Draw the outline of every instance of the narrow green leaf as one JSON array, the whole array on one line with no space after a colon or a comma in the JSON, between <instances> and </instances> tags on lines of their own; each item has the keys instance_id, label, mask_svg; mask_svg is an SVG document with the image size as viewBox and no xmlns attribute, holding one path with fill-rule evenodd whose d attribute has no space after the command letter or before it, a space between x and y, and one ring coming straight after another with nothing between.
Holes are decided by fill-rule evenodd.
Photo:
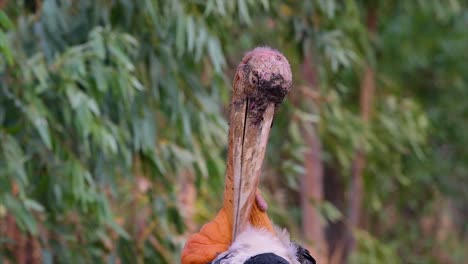
<instances>
[{"instance_id":1,"label":"narrow green leaf","mask_svg":"<svg viewBox=\"0 0 468 264\"><path fill-rule=\"evenodd\" d=\"M34 210L38 212L42 212L44 211L44 207L38 202L34 200L30 199L26 199L25 201L24 199L24 203L27 209Z\"/></svg>"},{"instance_id":2,"label":"narrow green leaf","mask_svg":"<svg viewBox=\"0 0 468 264\"><path fill-rule=\"evenodd\" d=\"M145 90L144 89L144 87L141 83L137 78L132 76L131 78L130 76L130 81L133 87L138 90L141 91Z\"/></svg>"},{"instance_id":3,"label":"narrow green leaf","mask_svg":"<svg viewBox=\"0 0 468 264\"><path fill-rule=\"evenodd\" d=\"M193 52L195 47L195 36L196 32L194 19L192 16L188 16L186 21L187 25L186 24L187 32L187 44L188 50L189 52Z\"/></svg>"},{"instance_id":4,"label":"narrow green leaf","mask_svg":"<svg viewBox=\"0 0 468 264\"><path fill-rule=\"evenodd\" d=\"M122 51L120 47L114 44L115 45L110 45L109 48L110 53L114 56L118 63L122 64L128 71L134 71L135 69L134 65L131 62L127 55Z\"/></svg>"},{"instance_id":5,"label":"narrow green leaf","mask_svg":"<svg viewBox=\"0 0 468 264\"><path fill-rule=\"evenodd\" d=\"M103 66L100 62L95 62L91 64L92 73L95 80L97 89L101 92L106 92L108 88L108 83L106 77L106 73Z\"/></svg>"},{"instance_id":6,"label":"narrow green leaf","mask_svg":"<svg viewBox=\"0 0 468 264\"><path fill-rule=\"evenodd\" d=\"M247 24L251 24L251 20L250 15L248 11L247 5L245 0L238 0L237 2L239 10L240 18Z\"/></svg>"},{"instance_id":7,"label":"narrow green leaf","mask_svg":"<svg viewBox=\"0 0 468 264\"><path fill-rule=\"evenodd\" d=\"M47 119L39 113L37 109L32 105L30 105L27 109L27 115L29 119L36 129L39 134L41 139L48 149L52 148L51 138L49 129L49 125Z\"/></svg>"},{"instance_id":8,"label":"narrow green leaf","mask_svg":"<svg viewBox=\"0 0 468 264\"><path fill-rule=\"evenodd\" d=\"M0 54L2 54L5 59L6 57L6 63L7 61L8 65L12 65L14 61L13 55L9 45L8 40L5 33L2 31L0 31Z\"/></svg>"},{"instance_id":9,"label":"narrow green leaf","mask_svg":"<svg viewBox=\"0 0 468 264\"><path fill-rule=\"evenodd\" d=\"M12 23L6 14L3 10L0 10L0 27L1 25L4 29L9 30L13 28L13 24Z\"/></svg>"}]
</instances>

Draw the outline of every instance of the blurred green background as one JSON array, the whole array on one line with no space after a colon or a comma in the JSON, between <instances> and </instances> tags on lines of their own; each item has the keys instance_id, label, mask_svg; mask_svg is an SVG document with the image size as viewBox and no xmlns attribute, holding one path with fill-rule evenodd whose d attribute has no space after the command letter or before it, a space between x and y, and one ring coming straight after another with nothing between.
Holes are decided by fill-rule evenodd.
<instances>
[{"instance_id":1,"label":"blurred green background","mask_svg":"<svg viewBox=\"0 0 468 264\"><path fill-rule=\"evenodd\" d=\"M306 244L321 263L465 263L468 256L468 88L468 6L467 0L381 1L347 0L280 1L230 0L190 0L184 1L130 0L0 0L0 263L177 263L186 238L214 216L219 208L223 190L228 125L226 120L234 70L245 52L259 45L268 45L283 52L292 66L294 79L293 90L280 108L274 121L261 186L275 224L288 228L294 238Z\"/></svg>"}]
</instances>

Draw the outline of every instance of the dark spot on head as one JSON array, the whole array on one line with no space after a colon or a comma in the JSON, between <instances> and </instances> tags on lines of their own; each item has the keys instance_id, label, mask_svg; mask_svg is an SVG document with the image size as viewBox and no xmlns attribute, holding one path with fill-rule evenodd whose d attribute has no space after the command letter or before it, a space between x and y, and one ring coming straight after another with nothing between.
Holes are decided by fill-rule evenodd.
<instances>
[{"instance_id":1,"label":"dark spot on head","mask_svg":"<svg viewBox=\"0 0 468 264\"><path fill-rule=\"evenodd\" d=\"M277 74L273 74L269 80L260 79L259 83L257 87L259 94L265 101L274 103L276 107L281 103L291 87L291 83L285 81L281 75Z\"/></svg>"},{"instance_id":2,"label":"dark spot on head","mask_svg":"<svg viewBox=\"0 0 468 264\"><path fill-rule=\"evenodd\" d=\"M249 103L249 116L253 119L254 123L258 124L259 122L263 121L262 117L264 112L269 104L273 103L277 107L279 106L290 89L291 83L285 80L281 75L277 74L273 74L268 81L262 78L256 79L256 82L250 81L255 87L254 92L248 97Z\"/></svg>"}]
</instances>

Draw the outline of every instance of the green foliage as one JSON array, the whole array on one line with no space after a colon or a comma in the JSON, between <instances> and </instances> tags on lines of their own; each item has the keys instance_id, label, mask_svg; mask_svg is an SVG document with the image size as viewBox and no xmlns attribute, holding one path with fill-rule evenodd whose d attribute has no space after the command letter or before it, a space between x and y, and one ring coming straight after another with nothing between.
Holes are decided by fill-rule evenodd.
<instances>
[{"instance_id":1,"label":"green foliage","mask_svg":"<svg viewBox=\"0 0 468 264\"><path fill-rule=\"evenodd\" d=\"M356 238L359 244L358 254L352 255L350 262L353 263L364 263L362 264L371 263L405 263L405 261L402 261L397 255L395 251L395 246L383 244L377 239L373 237L368 233L364 231L357 231L356 234Z\"/></svg>"}]
</instances>

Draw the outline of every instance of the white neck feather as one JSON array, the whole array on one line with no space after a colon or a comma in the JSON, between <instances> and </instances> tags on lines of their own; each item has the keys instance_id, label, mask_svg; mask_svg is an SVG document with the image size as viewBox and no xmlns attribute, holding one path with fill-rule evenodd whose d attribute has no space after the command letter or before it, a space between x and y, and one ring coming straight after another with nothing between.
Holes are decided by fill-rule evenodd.
<instances>
[{"instance_id":1,"label":"white neck feather","mask_svg":"<svg viewBox=\"0 0 468 264\"><path fill-rule=\"evenodd\" d=\"M276 229L276 235L264 229L259 229L249 226L246 230L240 233L227 252L219 255L217 259L220 259L227 255L231 255L224 261L222 260L218 263L235 264L242 264L251 257L264 253L273 253L289 261L289 263L294 264L299 263L296 258L297 246L290 241L289 234L286 230Z\"/></svg>"}]
</instances>

